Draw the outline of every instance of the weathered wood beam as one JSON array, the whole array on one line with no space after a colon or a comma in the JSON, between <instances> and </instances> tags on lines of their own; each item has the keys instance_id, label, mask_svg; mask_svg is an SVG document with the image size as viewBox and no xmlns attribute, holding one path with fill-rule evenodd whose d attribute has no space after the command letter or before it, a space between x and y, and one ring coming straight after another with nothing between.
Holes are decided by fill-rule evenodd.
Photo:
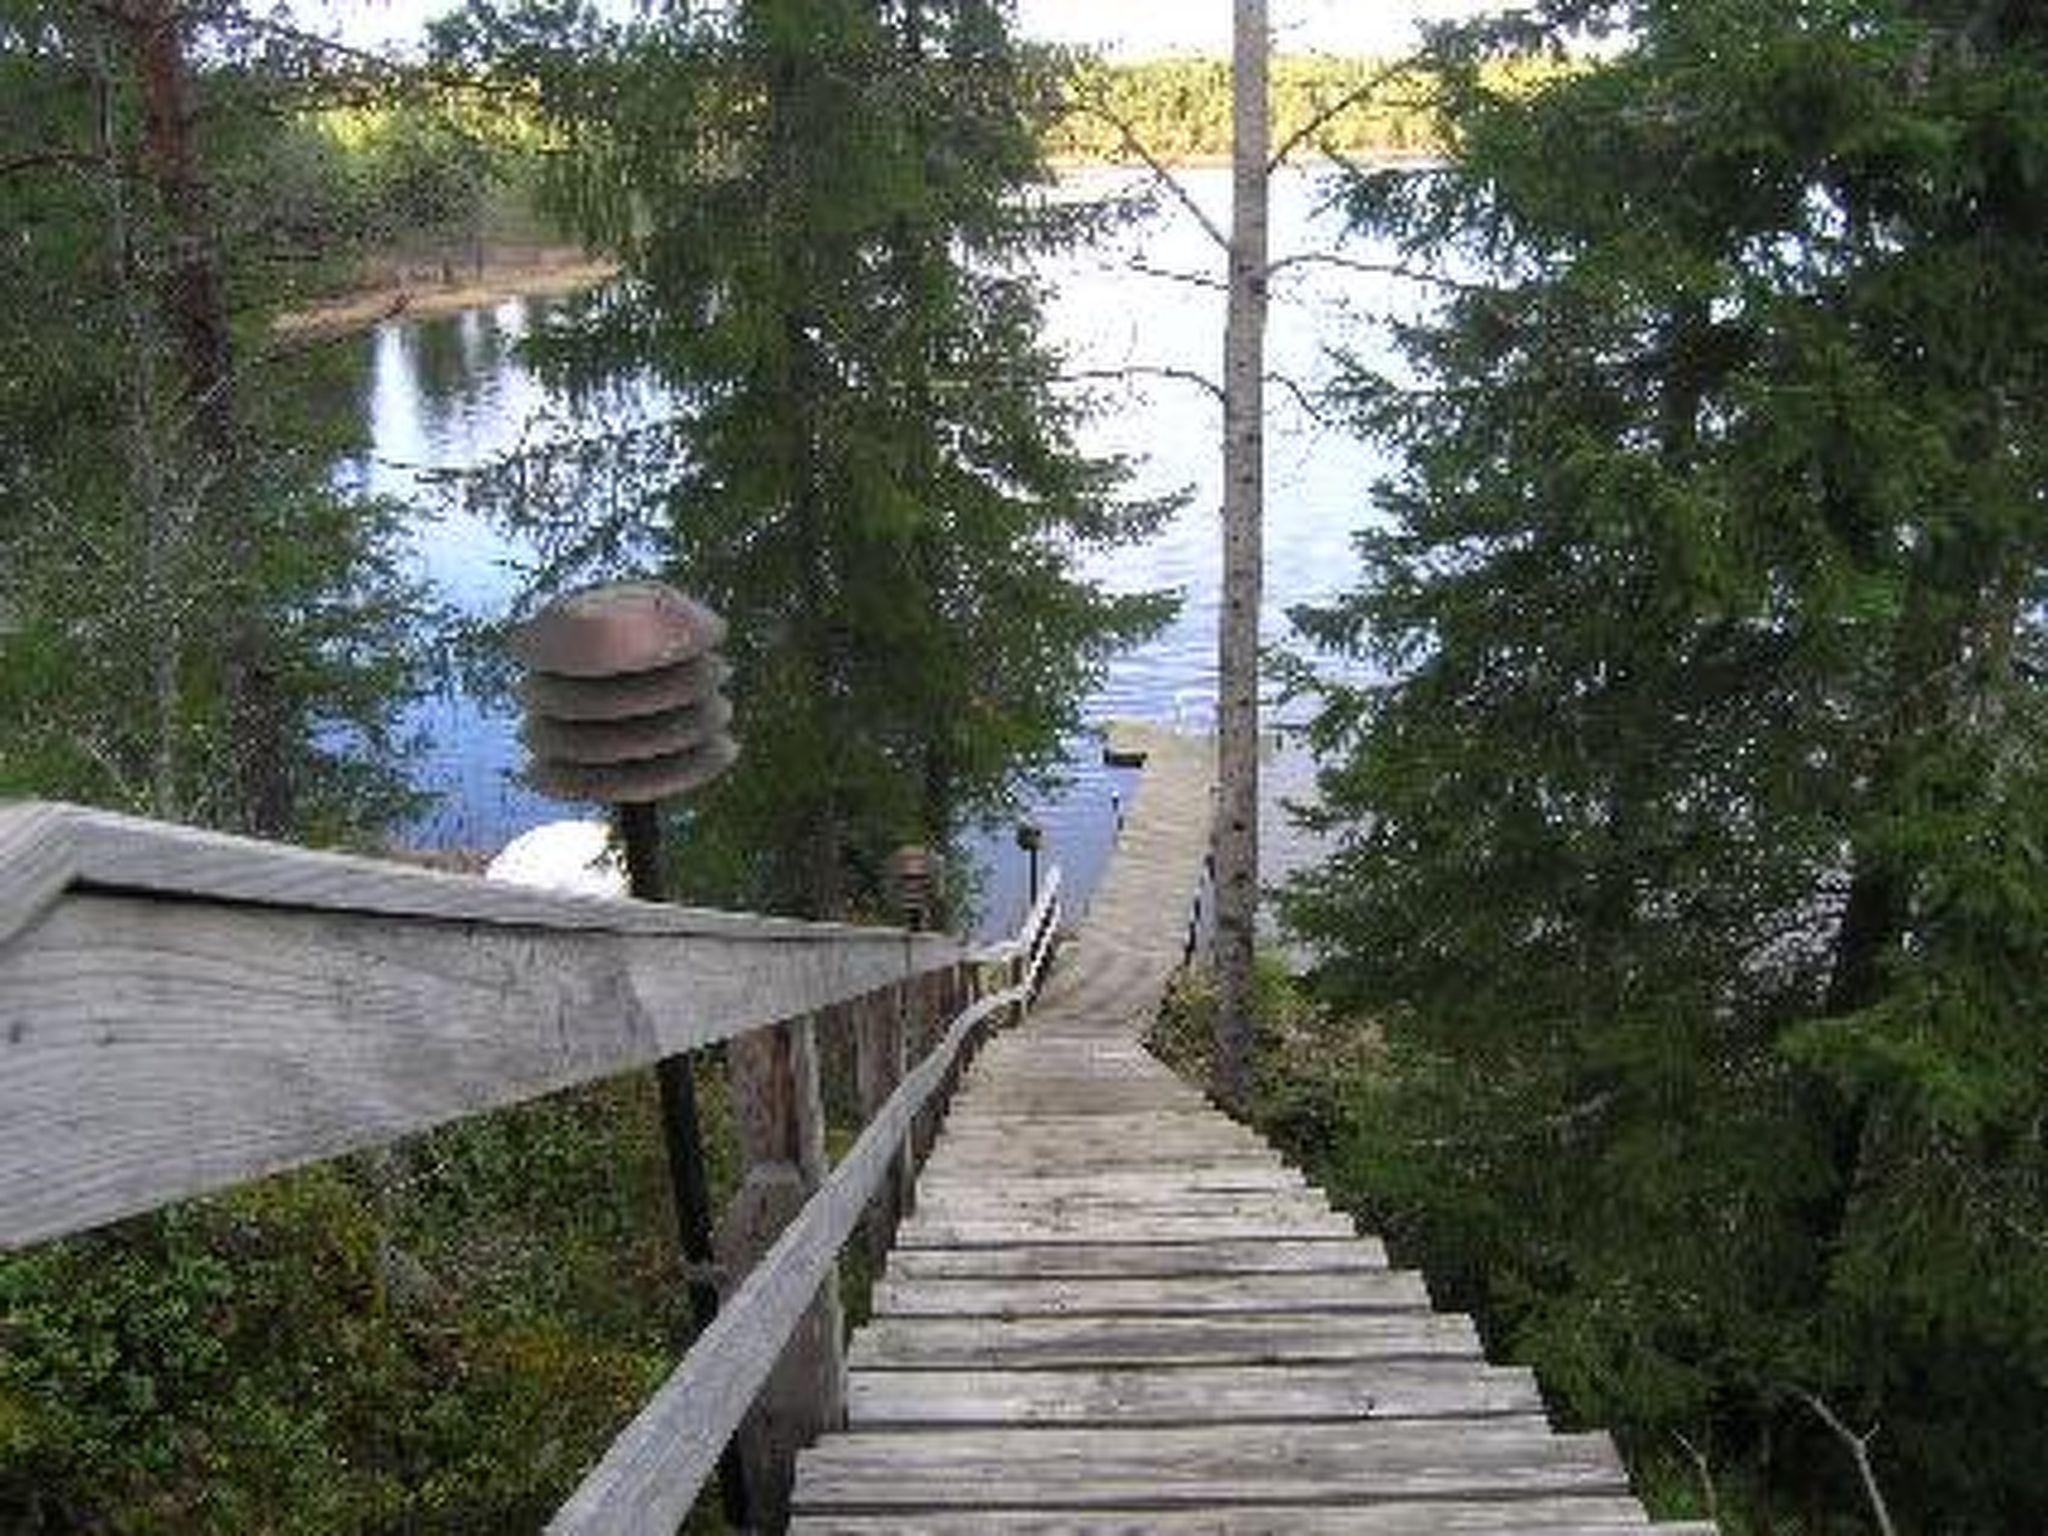
<instances>
[{"instance_id":1,"label":"weathered wood beam","mask_svg":"<svg viewBox=\"0 0 2048 1536\"><path fill-rule=\"evenodd\" d=\"M10 1249L636 1068L958 962L958 942L888 930L800 924L636 903L559 897L46 805L0 811L0 1250Z\"/></svg>"},{"instance_id":2,"label":"weathered wood beam","mask_svg":"<svg viewBox=\"0 0 2048 1536\"><path fill-rule=\"evenodd\" d=\"M62 804L30 802L0 806L0 944L21 930L69 888L155 894L292 909L430 918L540 929L660 935L738 936L755 943L812 946L838 941L911 950L921 971L962 959L960 941L944 934L910 935L907 930L824 923L543 891L409 867L391 862L270 843Z\"/></svg>"}]
</instances>

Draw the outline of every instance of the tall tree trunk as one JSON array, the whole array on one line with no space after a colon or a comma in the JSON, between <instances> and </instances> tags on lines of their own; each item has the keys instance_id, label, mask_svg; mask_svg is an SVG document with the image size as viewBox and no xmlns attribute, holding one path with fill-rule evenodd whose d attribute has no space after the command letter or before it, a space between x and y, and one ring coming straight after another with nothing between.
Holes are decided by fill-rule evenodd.
<instances>
[{"instance_id":1,"label":"tall tree trunk","mask_svg":"<svg viewBox=\"0 0 2048 1536\"><path fill-rule=\"evenodd\" d=\"M179 809L181 776L178 749L185 595L174 573L188 534L174 501L164 465L153 326L144 295L116 121L114 72L105 35L95 30L91 46L95 147L103 168L108 279L118 296L121 343L128 355L120 396L123 419L121 438L131 512L139 526L141 550L141 608L149 617L151 720L149 813L161 819L175 819Z\"/></svg>"},{"instance_id":2,"label":"tall tree trunk","mask_svg":"<svg viewBox=\"0 0 2048 1536\"><path fill-rule=\"evenodd\" d=\"M1253 1035L1253 969L1258 890L1259 735L1259 638L1263 573L1263 385L1268 269L1268 193L1270 142L1268 87L1269 36L1267 0L1235 0L1233 208L1225 350L1225 429L1224 554L1219 644L1218 803L1216 828L1216 962L1220 993L1212 1068L1214 1093L1228 1107L1243 1109L1249 1100Z\"/></svg>"},{"instance_id":3,"label":"tall tree trunk","mask_svg":"<svg viewBox=\"0 0 2048 1536\"><path fill-rule=\"evenodd\" d=\"M294 820L287 719L267 644L253 569L256 551L245 509L239 506L238 435L232 334L211 189L198 152L185 9L177 0L128 0L115 14L126 40L143 101L143 160L168 235L158 300L178 351L193 442L191 492L197 504L214 508L211 556L224 565L228 584L224 683L236 823L259 836L284 836Z\"/></svg>"},{"instance_id":4,"label":"tall tree trunk","mask_svg":"<svg viewBox=\"0 0 2048 1536\"><path fill-rule=\"evenodd\" d=\"M930 323L932 275L938 252L926 201L917 212L903 211L892 221L891 242L901 323L907 328L904 399L913 420L929 428L936 415L932 395L933 347ZM913 542L911 569L918 587L912 600L943 629L948 625L944 540L938 527L940 459L932 430L918 434L906 473L914 496L923 504L925 519ZM923 737L920 747L920 835L927 845L941 852L950 846L955 812L954 721L926 706L919 711ZM897 65L903 72L904 126L919 193L929 193L928 130L925 106L926 0L901 0Z\"/></svg>"}]
</instances>

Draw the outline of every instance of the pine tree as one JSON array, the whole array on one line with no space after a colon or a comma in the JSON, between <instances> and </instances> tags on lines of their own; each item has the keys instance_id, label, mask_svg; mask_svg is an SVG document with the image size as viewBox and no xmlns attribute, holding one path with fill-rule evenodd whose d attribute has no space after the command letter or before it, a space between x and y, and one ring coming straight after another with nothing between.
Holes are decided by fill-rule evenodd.
<instances>
[{"instance_id":1,"label":"pine tree","mask_svg":"<svg viewBox=\"0 0 2048 1536\"><path fill-rule=\"evenodd\" d=\"M1956 1531L2030 1529L2048 1519L2048 1255L2048 1053L2037 1020L2048 983L2047 759L2041 681L2048 314L2048 33L2031 7L1843 0L1572 4L1440 35L1432 53L1452 163L1360 182L1357 220L1453 277L1440 314L1403 335L1411 376L1354 381L1363 421L1405 455L1359 592L1309 622L1315 637L1377 663L1385 685L1334 690L1320 727L1341 852L1292 896L1291 919L1326 949L1329 986L1386 1028L1393 1066L1354 1152L1378 1201L1579 1412L1625 1427L1654 1458L1704 1446L1728 1497L1854 1510L1867 1498L1828 1412L1875 1437L1875 1474L1912 1527ZM1488 87L1483 62L1591 26L1619 46L1522 92Z\"/></svg>"}]
</instances>

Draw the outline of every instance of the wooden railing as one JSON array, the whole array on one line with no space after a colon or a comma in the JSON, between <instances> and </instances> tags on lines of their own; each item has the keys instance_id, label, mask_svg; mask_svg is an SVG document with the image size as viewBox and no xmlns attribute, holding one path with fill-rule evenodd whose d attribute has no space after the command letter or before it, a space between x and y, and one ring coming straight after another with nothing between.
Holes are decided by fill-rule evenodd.
<instances>
[{"instance_id":1,"label":"wooden railing","mask_svg":"<svg viewBox=\"0 0 2048 1536\"><path fill-rule=\"evenodd\" d=\"M899 1206L919 1146L969 1050L987 1026L1027 1008L1052 949L1060 914L1057 870L1017 938L978 952L950 937L549 894L58 806L0 807L0 1253L725 1042L769 1062L788 1089L776 1104L734 1104L748 1165L800 1165L798 1202L772 1219L772 1243L742 1280L727 1264L727 1303L669 1381L611 1447L550 1526L562 1532L673 1532L831 1277L835 1260L866 1209ZM966 1006L938 1027L887 1009L861 1031L860 1093L869 1123L827 1172L811 1015L946 973ZM913 1065L910 1037L937 1038Z\"/></svg>"}]
</instances>

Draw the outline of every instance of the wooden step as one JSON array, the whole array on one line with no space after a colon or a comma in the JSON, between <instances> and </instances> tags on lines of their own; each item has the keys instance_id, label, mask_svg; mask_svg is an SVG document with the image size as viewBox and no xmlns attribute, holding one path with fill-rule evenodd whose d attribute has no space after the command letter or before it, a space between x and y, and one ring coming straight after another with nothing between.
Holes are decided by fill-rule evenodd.
<instances>
[{"instance_id":1,"label":"wooden step","mask_svg":"<svg viewBox=\"0 0 2048 1536\"><path fill-rule=\"evenodd\" d=\"M1442 1424L1421 1420L1151 1427L948 1429L835 1435L802 1457L794 1505L805 1513L840 1508L862 1513L959 1507L996 1509L1199 1508L1254 1503L1324 1503L1445 1497L1465 1500L1626 1494L1627 1478L1605 1435L1557 1435L1540 1416L1509 1416Z\"/></svg>"},{"instance_id":2,"label":"wooden step","mask_svg":"<svg viewBox=\"0 0 2048 1536\"><path fill-rule=\"evenodd\" d=\"M854 1336L848 1361L855 1367L965 1367L1084 1368L1109 1365L1240 1364L1302 1363L1439 1357L1480 1358L1478 1338L1468 1318L1453 1314L1344 1312L1242 1316L1164 1315L1054 1318L885 1317L874 1320Z\"/></svg>"},{"instance_id":3,"label":"wooden step","mask_svg":"<svg viewBox=\"0 0 2048 1536\"><path fill-rule=\"evenodd\" d=\"M1431 1303L1420 1276L1412 1271L1371 1270L1358 1272L1073 1279L1015 1278L905 1279L887 1275L876 1285L872 1307L876 1315L985 1317L1333 1313L1360 1311L1427 1311Z\"/></svg>"},{"instance_id":4,"label":"wooden step","mask_svg":"<svg viewBox=\"0 0 2048 1536\"><path fill-rule=\"evenodd\" d=\"M849 1421L855 1429L1051 1424L1156 1425L1361 1418L1458 1417L1540 1413L1542 1405L1533 1377L1524 1369L1496 1367L1477 1360L1445 1358L1423 1361L1384 1360L1315 1365L1236 1364L1225 1366L1128 1367L1054 1370L853 1370L849 1378Z\"/></svg>"},{"instance_id":5,"label":"wooden step","mask_svg":"<svg viewBox=\"0 0 2048 1536\"><path fill-rule=\"evenodd\" d=\"M1153 733L1154 760L1081 934L1060 956L1032 1018L994 1039L968 1072L873 1295L874 1316L850 1346L849 1426L800 1458L793 1530L812 1536L1254 1536L1612 1536L1651 1529L1606 1436L1554 1434L1529 1371L1487 1363L1469 1318L1435 1312L1419 1275L1387 1268L1387 1255L1262 1142L1143 1050L1139 1037L1175 967L1210 813L1205 747ZM1710 1526L1657 1528L1697 1536Z\"/></svg>"},{"instance_id":6,"label":"wooden step","mask_svg":"<svg viewBox=\"0 0 2048 1536\"><path fill-rule=\"evenodd\" d=\"M897 1279L1032 1276L1047 1278L1267 1274L1302 1272L1345 1272L1385 1268L1388 1259L1378 1239L1346 1237L1335 1239L1255 1241L1224 1240L1166 1243L1126 1241L1086 1245L1025 1243L975 1248L898 1249L889 1257L887 1273Z\"/></svg>"},{"instance_id":7,"label":"wooden step","mask_svg":"<svg viewBox=\"0 0 2048 1536\"><path fill-rule=\"evenodd\" d=\"M800 1514L790 1528L794 1536L1511 1536L1620 1536L1652 1530L1639 1504L1631 1498L1597 1497L1534 1498L1482 1503L1442 1500L1384 1503L1350 1507L1302 1505L1232 1507L1180 1512L1134 1507L1112 1510L936 1512L894 1512L885 1515ZM1702 1522L1654 1526L1659 1536L1716 1536L1713 1525Z\"/></svg>"}]
</instances>

